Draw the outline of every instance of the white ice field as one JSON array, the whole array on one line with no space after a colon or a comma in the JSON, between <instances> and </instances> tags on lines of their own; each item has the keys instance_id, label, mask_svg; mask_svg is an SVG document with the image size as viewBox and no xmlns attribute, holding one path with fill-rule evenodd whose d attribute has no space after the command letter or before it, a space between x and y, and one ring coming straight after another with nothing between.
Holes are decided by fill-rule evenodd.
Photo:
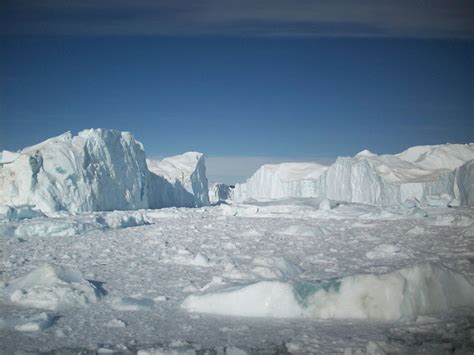
<instances>
[{"instance_id":1,"label":"white ice field","mask_svg":"<svg viewBox=\"0 0 474 355\"><path fill-rule=\"evenodd\" d=\"M434 175L442 179L430 185L424 179L420 196L388 204L373 204L327 199L323 196L284 196L278 199L248 199L245 203L230 201L209 207L204 161L199 153L190 153L156 163L146 161L135 141L123 134L89 131L79 139L68 136L54 142L62 149L60 162L36 147L32 155L3 152L1 174L3 182L2 199L10 199L0 209L0 236L2 255L0 293L0 354L44 353L65 354L89 353L162 354L258 354L288 353L345 354L472 354L474 349L474 211L468 202L473 182L468 159L472 145L460 145L464 155L445 156L447 149L423 149L419 167L429 161L444 165ZM134 171L116 167L122 156L140 155L140 162ZM310 165L286 173L285 177L309 176L301 186L320 177L304 169L314 167ZM138 177L103 185L98 177L101 171L123 176ZM100 211L108 201L100 191L114 191L118 211ZM11 174L13 164L18 158L24 180L30 182L25 190ZM202 206L195 208L175 207L148 209L152 203ZM151 172L157 175L155 189L149 190ZM89 152L86 173L76 167L84 165L85 151ZM131 192L145 187L141 199ZM431 151L443 156L442 162L426 152ZM94 155L102 157L102 165L92 159ZM221 194L211 191L212 202ZM44 204L31 206L43 197ZM100 146L104 139L113 143ZM77 147L71 153L69 143ZM31 164L41 161L42 167Z\"/></svg>"}]
</instances>

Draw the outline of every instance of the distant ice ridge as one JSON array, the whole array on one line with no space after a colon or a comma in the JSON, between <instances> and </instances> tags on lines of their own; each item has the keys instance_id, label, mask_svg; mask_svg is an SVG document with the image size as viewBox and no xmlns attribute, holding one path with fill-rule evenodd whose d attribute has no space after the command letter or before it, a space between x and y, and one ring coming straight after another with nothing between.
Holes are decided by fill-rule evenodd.
<instances>
[{"instance_id":1,"label":"distant ice ridge","mask_svg":"<svg viewBox=\"0 0 474 355\"><path fill-rule=\"evenodd\" d=\"M17 153L5 151L0 153L0 205L15 206L31 206L43 212L47 212L63 210L75 213L80 212L140 209L166 207L200 206L209 204L207 182L204 159L201 153L189 153L165 159L159 162L149 161L151 173L148 169L143 145L134 139L131 133L105 129L91 129L82 131L76 137L69 132L24 149Z\"/></svg>"},{"instance_id":2,"label":"distant ice ridge","mask_svg":"<svg viewBox=\"0 0 474 355\"><path fill-rule=\"evenodd\" d=\"M209 205L209 196L204 154L196 152L188 152L184 154L166 158L160 161L147 159L147 164L150 171L149 176L149 190L148 195L150 208L170 207L174 206L179 207L196 207Z\"/></svg>"},{"instance_id":3,"label":"distant ice ridge","mask_svg":"<svg viewBox=\"0 0 474 355\"><path fill-rule=\"evenodd\" d=\"M352 157L339 157L335 163L328 167L312 163L288 163L262 166L246 183L236 185L233 196L236 201L242 201L248 199L269 199L291 197L319 197L334 200L382 205L396 205L413 198L428 204L474 205L474 144L447 144L441 145L413 147L397 155L377 155L365 150Z\"/></svg>"},{"instance_id":4,"label":"distant ice ridge","mask_svg":"<svg viewBox=\"0 0 474 355\"><path fill-rule=\"evenodd\" d=\"M245 285L235 285L216 291L188 296L181 306L191 312L196 312L237 316L285 318L352 319L381 320L389 321L398 320L413 320L419 316L441 314L457 307L474 307L474 286L462 275L438 264L424 263L380 275L372 274L361 274L334 279L311 282L264 281Z\"/></svg>"}]
</instances>

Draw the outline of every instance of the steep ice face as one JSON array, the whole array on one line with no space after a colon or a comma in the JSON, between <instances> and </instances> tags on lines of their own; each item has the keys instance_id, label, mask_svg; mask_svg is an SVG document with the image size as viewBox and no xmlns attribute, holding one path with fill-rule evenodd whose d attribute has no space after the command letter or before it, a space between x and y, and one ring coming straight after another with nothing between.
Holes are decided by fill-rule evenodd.
<instances>
[{"instance_id":1,"label":"steep ice face","mask_svg":"<svg viewBox=\"0 0 474 355\"><path fill-rule=\"evenodd\" d=\"M302 168L301 163L272 165L264 165L244 184L237 184L233 199L240 201L251 198L262 199L293 197L318 197L344 201L384 205L398 204L410 199L427 200L429 196L442 195L454 204L473 205L472 170L467 162L474 160L474 144L448 144L444 145L414 147L396 155L377 155L366 150L351 158L343 157L338 158L335 163L328 167ZM315 173L303 174L311 170Z\"/></svg>"},{"instance_id":2,"label":"steep ice face","mask_svg":"<svg viewBox=\"0 0 474 355\"><path fill-rule=\"evenodd\" d=\"M460 205L467 206L474 206L474 160L472 160L459 167L456 171L456 177L455 192L457 195Z\"/></svg>"},{"instance_id":3,"label":"steep ice face","mask_svg":"<svg viewBox=\"0 0 474 355\"><path fill-rule=\"evenodd\" d=\"M315 183L327 168L326 166L310 162L294 163L270 164L264 165L244 184L236 184L234 192L234 200L241 201L249 198L262 199L279 198L291 196L294 197L308 197L315 196L317 187Z\"/></svg>"},{"instance_id":4,"label":"steep ice face","mask_svg":"<svg viewBox=\"0 0 474 355\"><path fill-rule=\"evenodd\" d=\"M204 157L202 153L194 152L188 152L181 155L166 158L160 161L147 159L147 164L150 171L148 176L149 186L148 196L150 208L157 208L174 206L179 207L194 207L208 205L209 201L208 181L206 175L206 170Z\"/></svg>"},{"instance_id":5,"label":"steep ice face","mask_svg":"<svg viewBox=\"0 0 474 355\"><path fill-rule=\"evenodd\" d=\"M233 191L231 187L229 185L221 183L214 183L209 186L209 199L210 203L217 203L221 201L226 201L231 199L232 197Z\"/></svg>"},{"instance_id":6,"label":"steep ice face","mask_svg":"<svg viewBox=\"0 0 474 355\"><path fill-rule=\"evenodd\" d=\"M32 205L43 211L64 210L74 212L109 210L124 210L144 208L148 207L146 178L147 171L143 147L130 133L104 129L85 130L74 136L69 132L24 149L17 153L3 153L0 168L0 204L13 205Z\"/></svg>"}]
</instances>

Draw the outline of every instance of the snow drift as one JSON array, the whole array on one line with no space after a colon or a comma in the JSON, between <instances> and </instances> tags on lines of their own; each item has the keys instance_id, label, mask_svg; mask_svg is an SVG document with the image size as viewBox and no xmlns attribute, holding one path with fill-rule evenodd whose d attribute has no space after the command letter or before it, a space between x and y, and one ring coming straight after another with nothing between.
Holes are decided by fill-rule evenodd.
<instances>
[{"instance_id":1,"label":"snow drift","mask_svg":"<svg viewBox=\"0 0 474 355\"><path fill-rule=\"evenodd\" d=\"M77 270L70 268L53 264L45 264L27 274L8 283L5 288L4 293L5 300L9 303L25 307L29 307L50 310L62 310L67 308L82 307L97 302L99 293L93 284L84 279L81 273Z\"/></svg>"},{"instance_id":2,"label":"snow drift","mask_svg":"<svg viewBox=\"0 0 474 355\"><path fill-rule=\"evenodd\" d=\"M166 158L160 161L147 159L147 164L150 171L149 176L149 190L148 195L150 208L171 207L195 207L209 205L209 200L208 183L206 175L206 170L204 157L202 153L194 152L188 152L181 155Z\"/></svg>"},{"instance_id":3,"label":"snow drift","mask_svg":"<svg viewBox=\"0 0 474 355\"><path fill-rule=\"evenodd\" d=\"M379 275L371 274L363 274L309 283L303 282L292 283L279 281L263 281L248 285L232 286L217 292L188 296L181 306L188 311L226 315L254 317L301 318L384 320L388 321L399 320L410 320L422 315L432 315L446 312L455 307L474 306L474 287L460 274L441 265L426 263Z\"/></svg>"},{"instance_id":4,"label":"snow drift","mask_svg":"<svg viewBox=\"0 0 474 355\"><path fill-rule=\"evenodd\" d=\"M59 211L80 212L122 210L130 210L165 207L200 206L209 204L207 182L204 159L201 153L192 152L158 161L146 161L143 145L134 139L131 133L104 129L83 130L75 137L69 132L24 149L17 153L5 151L0 153L0 205L16 206L31 206L43 212Z\"/></svg>"},{"instance_id":5,"label":"snow drift","mask_svg":"<svg viewBox=\"0 0 474 355\"><path fill-rule=\"evenodd\" d=\"M18 153L3 152L0 162L0 204L11 205L33 205L43 211L66 210L72 212L107 210L128 210L148 207L146 191L146 168L145 155L142 144L137 142L130 133L101 129L82 130L76 137L69 132L22 150Z\"/></svg>"},{"instance_id":6,"label":"snow drift","mask_svg":"<svg viewBox=\"0 0 474 355\"><path fill-rule=\"evenodd\" d=\"M275 165L263 165L245 184L237 184L234 193L234 200L241 201L251 198L262 199L293 197L319 197L334 200L382 205L396 205L410 199L416 199L427 204L452 204L473 205L474 201L473 172L474 144L448 144L431 146L417 146L395 155L377 155L365 150L351 158L345 157L338 158L335 163L328 167L309 163L287 163Z\"/></svg>"}]
</instances>

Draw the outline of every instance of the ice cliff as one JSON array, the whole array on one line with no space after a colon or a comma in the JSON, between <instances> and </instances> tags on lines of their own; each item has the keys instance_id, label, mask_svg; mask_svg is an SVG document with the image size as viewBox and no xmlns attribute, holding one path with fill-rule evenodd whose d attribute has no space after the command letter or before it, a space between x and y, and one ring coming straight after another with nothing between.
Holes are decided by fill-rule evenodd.
<instances>
[{"instance_id":1,"label":"ice cliff","mask_svg":"<svg viewBox=\"0 0 474 355\"><path fill-rule=\"evenodd\" d=\"M173 206L182 207L197 207L209 204L208 189L208 184L204 157L202 153L194 152L188 152L181 155L166 158L160 161L147 159L147 164L150 171L149 176L149 187L148 196L150 208L169 207Z\"/></svg>"},{"instance_id":2,"label":"ice cliff","mask_svg":"<svg viewBox=\"0 0 474 355\"><path fill-rule=\"evenodd\" d=\"M417 146L395 155L377 155L365 150L353 157L339 157L334 164L327 167L312 163L287 163L275 165L264 165L250 178L243 184L237 184L234 193L234 199L240 201L251 198L258 199L265 199L289 197L320 197L335 200L383 205L399 204L409 199L415 199L430 204L457 204L474 206L474 189L473 185L474 173L474 144L446 144L431 146Z\"/></svg>"},{"instance_id":3,"label":"ice cliff","mask_svg":"<svg viewBox=\"0 0 474 355\"><path fill-rule=\"evenodd\" d=\"M232 187L226 184L220 183L212 183L209 187L209 201L214 204L219 202L223 202L232 199Z\"/></svg>"},{"instance_id":4,"label":"ice cliff","mask_svg":"<svg viewBox=\"0 0 474 355\"><path fill-rule=\"evenodd\" d=\"M11 205L34 205L42 211L66 210L72 212L94 211L120 209L120 210L146 208L148 204L146 189L146 171L145 153L141 144L135 140L131 133L100 129L85 130L74 136L69 132L24 149L17 153L4 152L0 158L0 204Z\"/></svg>"},{"instance_id":5,"label":"ice cliff","mask_svg":"<svg viewBox=\"0 0 474 355\"><path fill-rule=\"evenodd\" d=\"M208 204L208 191L203 154L193 152L165 159L159 162L149 161L151 173L148 168L143 145L134 139L131 133L105 129L90 129L82 131L75 136L68 132L17 152L4 151L0 153L0 205L17 206L29 205L44 212L63 210L71 212L103 211L112 210L130 210L176 206L199 206Z\"/></svg>"}]
</instances>

